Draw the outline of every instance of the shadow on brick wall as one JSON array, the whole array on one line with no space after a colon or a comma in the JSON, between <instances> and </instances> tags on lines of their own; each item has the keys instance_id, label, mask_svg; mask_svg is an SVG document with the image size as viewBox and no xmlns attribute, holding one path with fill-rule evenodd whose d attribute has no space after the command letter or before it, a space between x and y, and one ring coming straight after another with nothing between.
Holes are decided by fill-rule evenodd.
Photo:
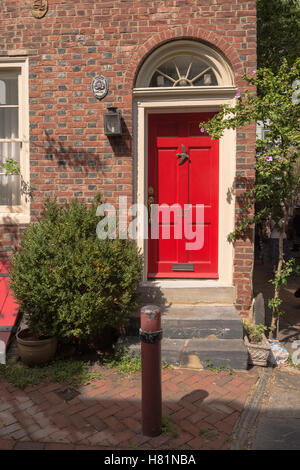
<instances>
[{"instance_id":1,"label":"shadow on brick wall","mask_svg":"<svg viewBox=\"0 0 300 470\"><path fill-rule=\"evenodd\" d=\"M45 158L50 161L56 160L58 168L61 170L69 168L76 170L82 175L82 173L86 176L89 171L102 171L105 164L104 162L96 152L96 148L91 145L96 142L90 141L89 143L91 147L74 147L70 145L67 145L62 141L54 139L47 131L45 131L46 137L45 145L44 146ZM33 141L32 146L36 145Z\"/></svg>"}]
</instances>

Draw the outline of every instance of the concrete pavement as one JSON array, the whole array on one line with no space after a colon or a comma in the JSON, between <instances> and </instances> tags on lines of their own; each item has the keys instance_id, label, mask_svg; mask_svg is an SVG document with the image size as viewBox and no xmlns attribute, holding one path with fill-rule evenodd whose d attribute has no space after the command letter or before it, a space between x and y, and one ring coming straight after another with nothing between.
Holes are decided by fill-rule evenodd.
<instances>
[{"instance_id":1,"label":"concrete pavement","mask_svg":"<svg viewBox=\"0 0 300 470\"><path fill-rule=\"evenodd\" d=\"M231 447L232 450L300 450L300 371L290 366L281 365L275 368L267 368L261 371L260 376L254 391L249 397L243 411L235 430L235 435Z\"/></svg>"},{"instance_id":2,"label":"concrete pavement","mask_svg":"<svg viewBox=\"0 0 300 470\"><path fill-rule=\"evenodd\" d=\"M249 447L254 450L300 450L300 371L296 371L290 368L280 368L276 370L273 370L265 391L259 416L253 430L253 437L249 442Z\"/></svg>"}]
</instances>

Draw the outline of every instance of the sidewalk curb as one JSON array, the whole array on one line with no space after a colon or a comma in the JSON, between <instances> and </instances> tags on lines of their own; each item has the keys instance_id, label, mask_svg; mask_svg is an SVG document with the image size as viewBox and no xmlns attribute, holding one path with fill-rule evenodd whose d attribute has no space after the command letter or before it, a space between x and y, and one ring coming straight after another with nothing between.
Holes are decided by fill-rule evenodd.
<instances>
[{"instance_id":1,"label":"sidewalk curb","mask_svg":"<svg viewBox=\"0 0 300 470\"><path fill-rule=\"evenodd\" d=\"M263 372L259 379L258 383L253 393L249 396L245 406L244 410L236 427L233 432L234 437L230 450L244 450L248 448L248 441L249 433L253 426L260 412L262 402L266 388L272 376L273 368L266 368Z\"/></svg>"}]
</instances>

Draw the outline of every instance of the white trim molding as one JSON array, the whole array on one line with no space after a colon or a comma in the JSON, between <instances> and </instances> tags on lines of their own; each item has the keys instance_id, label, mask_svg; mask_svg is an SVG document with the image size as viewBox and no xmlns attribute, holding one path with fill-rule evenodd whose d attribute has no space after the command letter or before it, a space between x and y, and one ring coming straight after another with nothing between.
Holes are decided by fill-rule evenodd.
<instances>
[{"instance_id":1,"label":"white trim molding","mask_svg":"<svg viewBox=\"0 0 300 470\"><path fill-rule=\"evenodd\" d=\"M234 93L236 88L232 87L229 91L226 87L223 94L218 91L213 99L204 94L196 97L193 91L189 94L184 90L185 97L172 94L168 95L159 93L150 97L147 93L143 96L142 90L134 90L133 94L134 98L133 106L134 126L135 192L135 201L142 207L146 205L148 176L147 172L148 152L148 115L155 113L180 113L218 111L221 104L235 105ZM214 281L215 285L224 285L231 286L233 282L233 247L227 238L228 234L234 230L235 210L235 199L232 193L235 175L236 161L236 132L232 130L226 130L219 143L219 238L218 242L219 254L219 279ZM137 243L145 257L143 281L147 281L147 240L144 239L143 214L139 214L138 225L138 238ZM198 286L207 281L198 280Z\"/></svg>"},{"instance_id":2,"label":"white trim molding","mask_svg":"<svg viewBox=\"0 0 300 470\"><path fill-rule=\"evenodd\" d=\"M192 99L196 97L199 98L203 97L206 101L208 97L217 99L219 97L221 101L225 98L232 98L235 96L237 89L235 86L201 86L193 87L185 86L187 87L169 88L133 88L133 96L139 98L137 97L142 97L144 99L147 97L158 97L160 98L165 97L169 98L173 96L177 98L181 97L182 98Z\"/></svg>"}]
</instances>

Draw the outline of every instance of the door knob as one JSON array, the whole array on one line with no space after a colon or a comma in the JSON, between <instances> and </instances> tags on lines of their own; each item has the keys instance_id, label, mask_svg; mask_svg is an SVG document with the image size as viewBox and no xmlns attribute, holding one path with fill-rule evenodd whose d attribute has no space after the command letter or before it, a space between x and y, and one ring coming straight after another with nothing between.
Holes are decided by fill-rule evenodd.
<instances>
[{"instance_id":1,"label":"door knob","mask_svg":"<svg viewBox=\"0 0 300 470\"><path fill-rule=\"evenodd\" d=\"M151 205L154 204L155 200L154 195L154 188L150 186L148 188L148 216L149 224L151 224Z\"/></svg>"}]
</instances>

